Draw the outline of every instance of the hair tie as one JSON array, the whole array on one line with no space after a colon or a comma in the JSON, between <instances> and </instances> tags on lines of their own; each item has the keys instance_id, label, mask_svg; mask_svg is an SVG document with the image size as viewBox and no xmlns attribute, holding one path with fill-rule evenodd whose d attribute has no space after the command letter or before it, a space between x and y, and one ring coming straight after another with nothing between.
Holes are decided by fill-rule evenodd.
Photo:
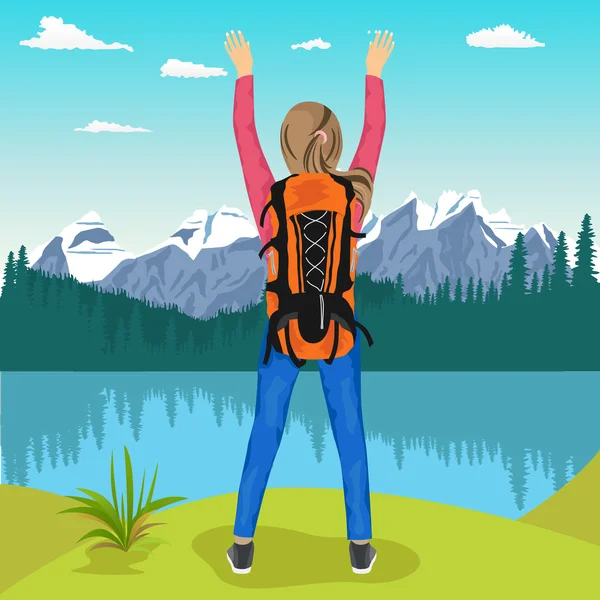
<instances>
[{"instance_id":1,"label":"hair tie","mask_svg":"<svg viewBox=\"0 0 600 600\"><path fill-rule=\"evenodd\" d=\"M321 135L323 138L323 143L324 145L327 141L327 136L325 132L321 130L319 130L315 132L314 136Z\"/></svg>"}]
</instances>

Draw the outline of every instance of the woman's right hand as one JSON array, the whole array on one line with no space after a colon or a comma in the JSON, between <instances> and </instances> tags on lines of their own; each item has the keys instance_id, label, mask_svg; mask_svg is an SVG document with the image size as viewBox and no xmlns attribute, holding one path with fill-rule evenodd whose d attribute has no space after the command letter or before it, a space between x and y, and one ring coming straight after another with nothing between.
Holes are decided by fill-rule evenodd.
<instances>
[{"instance_id":1,"label":"woman's right hand","mask_svg":"<svg viewBox=\"0 0 600 600\"><path fill-rule=\"evenodd\" d=\"M243 34L239 30L239 40L238 38L233 30L231 30L231 36L228 32L226 35L225 48L233 63L237 70L238 78L252 74L252 56L250 50L250 44L244 40Z\"/></svg>"},{"instance_id":2,"label":"woman's right hand","mask_svg":"<svg viewBox=\"0 0 600 600\"><path fill-rule=\"evenodd\" d=\"M382 70L392 51L395 44L392 40L393 35L391 32L388 37L388 33L386 30L381 37L381 31L377 31L374 41L369 43L369 48L366 60L367 74L381 77Z\"/></svg>"}]
</instances>

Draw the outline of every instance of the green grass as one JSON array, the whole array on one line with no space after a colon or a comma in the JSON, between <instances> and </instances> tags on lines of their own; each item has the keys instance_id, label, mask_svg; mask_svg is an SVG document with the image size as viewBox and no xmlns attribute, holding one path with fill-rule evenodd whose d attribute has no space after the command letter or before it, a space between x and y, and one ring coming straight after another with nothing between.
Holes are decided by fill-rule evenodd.
<instances>
[{"instance_id":1,"label":"green grass","mask_svg":"<svg viewBox=\"0 0 600 600\"><path fill-rule=\"evenodd\" d=\"M126 447L124 447L126 493L121 493L121 501L119 505L114 466L114 452L111 456L110 475L112 502L101 494L87 489L76 488L89 497L66 496L70 499L78 502L79 506L63 510L59 514L76 514L100 523L103 527L92 530L83 535L77 542L100 537L104 541L94 544L90 549L111 548L127 552L135 546L136 550L147 551L166 541L156 537L150 537L147 530L165 523L147 522L154 512L186 499L182 497L170 497L153 500L158 470L157 464L147 498L144 503L145 470L143 475L137 508L134 514L134 505L135 501L133 469L130 455Z\"/></svg>"},{"instance_id":2,"label":"green grass","mask_svg":"<svg viewBox=\"0 0 600 600\"><path fill-rule=\"evenodd\" d=\"M11 579L13 585L4 592L3 600L57 597L63 600L141 597L145 600L164 598L307 598L362 598L366 597L425 600L438 597L471 599L510 598L520 599L591 598L600 585L600 547L547 529L476 512L430 502L378 494L372 494L375 544L379 554L371 575L355 576L350 569L345 527L343 492L337 490L315 489L267 489L255 541L256 551L252 574L244 576L233 575L224 555L230 543L237 496L230 494L181 505L162 512L170 545L159 546L152 554L134 551L121 552L108 547L90 551L85 543L60 555L52 554L43 566L20 580ZM0 545L1 552L0 589L4 589L15 565L28 560L27 545L35 547L41 531L29 530L28 513L20 511L20 503L13 500L12 519ZM0 485L0 504L4 497L25 498L32 494L41 506L57 497L26 489L5 496ZM77 540L77 532L68 531L64 533L63 549ZM11 549L12 539L29 538L18 553Z\"/></svg>"}]
</instances>

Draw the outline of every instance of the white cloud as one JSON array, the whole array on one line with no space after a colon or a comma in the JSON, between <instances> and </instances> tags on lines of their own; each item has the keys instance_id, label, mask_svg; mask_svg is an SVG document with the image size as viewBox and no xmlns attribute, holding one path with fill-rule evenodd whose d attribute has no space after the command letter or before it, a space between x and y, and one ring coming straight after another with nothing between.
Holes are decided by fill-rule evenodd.
<instances>
[{"instance_id":1,"label":"white cloud","mask_svg":"<svg viewBox=\"0 0 600 600\"><path fill-rule=\"evenodd\" d=\"M292 50L295 50L299 48L302 48L306 50L310 50L315 47L323 50L327 49L331 47L331 43L325 42L319 36L319 38L298 44L291 45Z\"/></svg>"},{"instance_id":2,"label":"white cloud","mask_svg":"<svg viewBox=\"0 0 600 600\"><path fill-rule=\"evenodd\" d=\"M206 78L214 76L226 76L227 72L223 68L217 67L207 67L202 64L195 64L191 62L183 62L177 59L169 59L161 68L161 77L172 76L170 77L199 78Z\"/></svg>"},{"instance_id":3,"label":"white cloud","mask_svg":"<svg viewBox=\"0 0 600 600\"><path fill-rule=\"evenodd\" d=\"M545 47L545 44L537 41L524 31L520 32L507 25L501 25L491 29L483 29L477 32L472 33L466 37L467 44L474 47L495 48L522 48Z\"/></svg>"},{"instance_id":4,"label":"white cloud","mask_svg":"<svg viewBox=\"0 0 600 600\"><path fill-rule=\"evenodd\" d=\"M151 132L151 130L137 127L132 127L128 125L123 126L116 123L100 122L95 120L83 128L77 128L73 131L80 131L96 133L103 132L127 133L146 132Z\"/></svg>"},{"instance_id":5,"label":"white cloud","mask_svg":"<svg viewBox=\"0 0 600 600\"><path fill-rule=\"evenodd\" d=\"M40 27L43 31L39 32L37 37L31 38L30 40L20 41L20 45L33 48L63 50L65 49L70 50L76 49L87 50L113 50L124 49L132 53L134 49L130 46L118 43L107 44L86 33L86 31L78 29L75 25L64 23L62 18L50 17L43 17L40 23Z\"/></svg>"}]
</instances>

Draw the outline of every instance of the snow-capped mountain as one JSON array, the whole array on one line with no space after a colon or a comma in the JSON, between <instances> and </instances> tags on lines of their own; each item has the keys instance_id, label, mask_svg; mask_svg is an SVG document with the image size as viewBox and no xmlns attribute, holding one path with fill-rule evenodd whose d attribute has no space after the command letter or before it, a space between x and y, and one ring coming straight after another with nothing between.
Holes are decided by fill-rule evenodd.
<instances>
[{"instance_id":1,"label":"snow-capped mountain","mask_svg":"<svg viewBox=\"0 0 600 600\"><path fill-rule=\"evenodd\" d=\"M68 226L57 236L33 251L30 256L30 262L34 268L53 274L60 275L71 274L81 282L99 281L111 272L121 261L134 256L121 248L117 243L102 221L98 213L91 211L84 215L77 221Z\"/></svg>"},{"instance_id":2,"label":"snow-capped mountain","mask_svg":"<svg viewBox=\"0 0 600 600\"><path fill-rule=\"evenodd\" d=\"M258 236L256 228L240 210L223 205L216 213L210 214L205 209L197 210L188 218L184 221L173 235L162 243L149 250L144 254L149 254L166 247L173 245L184 251L190 258L195 259L201 250L211 248L223 248L242 238L253 238Z\"/></svg>"},{"instance_id":3,"label":"snow-capped mountain","mask_svg":"<svg viewBox=\"0 0 600 600\"><path fill-rule=\"evenodd\" d=\"M495 213L489 213L482 204L480 191L472 190L465 195L452 190L443 192L434 208L420 199L412 191L399 208L414 202L416 206L417 221L416 226L418 230L435 229L448 219L458 214L469 205L473 205L474 210L506 245L514 244L518 233L526 231L524 225L518 225L512 224L511 220L504 208ZM368 213L365 224L369 217Z\"/></svg>"},{"instance_id":4,"label":"snow-capped mountain","mask_svg":"<svg viewBox=\"0 0 600 600\"><path fill-rule=\"evenodd\" d=\"M223 206L215 213L209 215L206 210L198 210L181 224L177 231L167 240L136 258L123 261L98 285L107 291L125 290L132 296L159 304L176 304L188 315L198 317L209 317L225 307L237 310L261 298L266 272L264 264L257 256L261 246L256 228L239 209Z\"/></svg>"},{"instance_id":5,"label":"snow-capped mountain","mask_svg":"<svg viewBox=\"0 0 600 600\"><path fill-rule=\"evenodd\" d=\"M265 263L257 258L261 245L255 225L238 209L224 205L212 215L205 210L197 210L166 240L137 257L123 251L115 242L96 213L89 213L31 255L33 266L55 274L71 273L81 281L94 281L107 291L126 290L130 295L159 304L177 304L188 316L208 317L223 308L236 310L261 299L266 274ZM513 223L504 209L491 214L483 206L480 193L475 189L463 194L451 190L443 192L435 206L425 203L412 192L400 206L389 214L377 216L371 211L366 214L362 230L367 237L358 241L360 256L357 271L370 274L373 279L395 278L402 271L406 291L421 293L428 287L433 291L448 276L453 285L459 277L466 283L469 277L481 278L487 287L492 279L497 286L508 269L513 245L519 232L524 233L531 276L535 270L541 276L545 265L550 264L559 234L541 222L531 227ZM575 241L567 237L569 263L574 267Z\"/></svg>"},{"instance_id":6,"label":"snow-capped mountain","mask_svg":"<svg viewBox=\"0 0 600 600\"><path fill-rule=\"evenodd\" d=\"M462 194L450 190L443 192L434 208L423 202L412 192L399 208L387 215L377 218L368 214L365 220L365 227L372 223L365 239L359 242L360 253L359 272L368 273L375 279L394 278L402 271L407 291L421 293L428 287L433 290L448 276L453 284L457 279L482 278L487 286L492 279L497 286L508 267L513 245L519 232L524 233L531 276L535 270L540 276L545 266L551 262L558 234L541 222L530 228L513 223L504 209L490 214L484 207L478 189ZM569 263L574 267L575 253L575 241L567 237Z\"/></svg>"}]
</instances>

